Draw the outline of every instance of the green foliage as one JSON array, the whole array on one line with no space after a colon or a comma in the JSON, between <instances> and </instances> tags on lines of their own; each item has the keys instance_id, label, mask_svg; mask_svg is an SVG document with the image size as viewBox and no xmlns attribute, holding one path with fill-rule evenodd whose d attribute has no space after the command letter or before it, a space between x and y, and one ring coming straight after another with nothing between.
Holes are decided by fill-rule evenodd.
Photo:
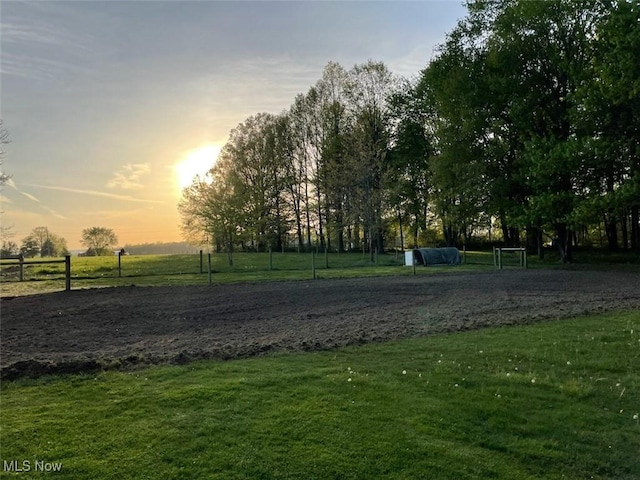
<instances>
[{"instance_id":1,"label":"green foliage","mask_svg":"<svg viewBox=\"0 0 640 480\"><path fill-rule=\"evenodd\" d=\"M466 479L477 478L634 478L640 469L637 452L640 447L640 388L638 342L640 319L637 311L539 324L436 336L315 353L285 354L226 362L203 362L182 366L156 367L128 372L42 378L2 383L3 459L39 459L62 463L63 476L77 478L413 478Z\"/></svg>"},{"instance_id":2,"label":"green foliage","mask_svg":"<svg viewBox=\"0 0 640 480\"><path fill-rule=\"evenodd\" d=\"M95 255L99 256L112 255L111 248L117 244L118 240L115 232L111 229L104 227L91 227L83 229L82 234L81 243L87 247L87 254L92 256Z\"/></svg>"},{"instance_id":3,"label":"green foliage","mask_svg":"<svg viewBox=\"0 0 640 480\"><path fill-rule=\"evenodd\" d=\"M15 242L11 241L3 241L0 250L0 256L6 256L17 255L20 251L18 246Z\"/></svg>"},{"instance_id":4,"label":"green foliage","mask_svg":"<svg viewBox=\"0 0 640 480\"><path fill-rule=\"evenodd\" d=\"M20 248L20 253L24 256L28 258L33 257L40 255L41 250L40 246L37 241L33 238L28 237L24 239Z\"/></svg>"},{"instance_id":5,"label":"green foliage","mask_svg":"<svg viewBox=\"0 0 640 480\"><path fill-rule=\"evenodd\" d=\"M35 227L29 235L22 240L22 244L20 248L20 253L27 257L33 257L37 256L44 257L57 257L64 256L69 254L67 247L66 240L52 232L46 227Z\"/></svg>"},{"instance_id":6,"label":"green foliage","mask_svg":"<svg viewBox=\"0 0 640 480\"><path fill-rule=\"evenodd\" d=\"M369 61L347 72L337 63L328 63L321 80L304 95L299 95L290 110L280 115L258 114L248 118L233 130L211 173L212 182L198 182L184 192L179 207L185 232L193 239L208 238L220 251L223 247L229 252L238 247L265 252L269 247L279 250L288 243L296 243L300 250L309 250L315 245L343 251L365 245L370 254L384 250L384 194L387 188L384 173L385 160L390 146L391 120L388 102L395 81L385 64ZM286 237L291 232L294 242Z\"/></svg>"},{"instance_id":7,"label":"green foliage","mask_svg":"<svg viewBox=\"0 0 640 480\"><path fill-rule=\"evenodd\" d=\"M280 115L256 114L234 129L213 172L214 181L185 190L180 206L185 233L197 243L207 242L230 253L235 248L262 250L296 244L300 251L314 247L345 250L383 251L390 243L384 236L409 235L412 245L438 224L446 245L460 244L499 224L504 244L520 244L525 237L529 248L541 250L545 237L554 238L562 261L571 261L577 232L590 232L604 225L609 246L613 251L621 245L640 252L640 69L636 53L640 48L640 26L637 2L555 0L551 1L495 0L468 2L468 14L450 33L436 55L415 81L398 81L383 63L370 61L347 70L335 62L328 63L320 80L305 94L298 95L290 109Z\"/></svg>"},{"instance_id":8,"label":"green foliage","mask_svg":"<svg viewBox=\"0 0 640 480\"><path fill-rule=\"evenodd\" d=\"M499 217L506 243L519 243L510 234L511 227L553 231L563 260L571 260L571 231L585 227L583 221L600 222L604 214L612 249L618 244L615 235L618 223L630 221L633 230L632 241L637 243L638 223L637 205L639 197L635 178L640 156L637 125L639 72L636 52L640 38L637 5L633 2L565 1L535 2L500 0L493 2L469 2L469 15L459 23L423 74L422 80L430 90L431 108L435 108L438 155L431 162L434 173L435 205L444 224L462 228L484 214ZM608 196L607 206L596 199L602 196Z\"/></svg>"}]
</instances>

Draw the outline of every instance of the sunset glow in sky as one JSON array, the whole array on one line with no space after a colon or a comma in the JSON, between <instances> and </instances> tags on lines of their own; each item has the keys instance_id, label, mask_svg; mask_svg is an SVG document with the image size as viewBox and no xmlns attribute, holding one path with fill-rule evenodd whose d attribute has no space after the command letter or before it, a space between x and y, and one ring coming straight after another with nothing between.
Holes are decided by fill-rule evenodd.
<instances>
[{"instance_id":1,"label":"sunset glow in sky","mask_svg":"<svg viewBox=\"0 0 640 480\"><path fill-rule=\"evenodd\" d=\"M17 244L35 227L44 226L67 239L69 249L80 249L81 229L93 226L113 228L122 244L181 240L177 207L181 189L212 166L231 129L257 112L279 113L291 105L296 94L306 92L320 77L328 61L340 62L347 69L371 59L385 62L392 72L411 78L427 65L435 47L466 13L461 1L368 2L314 1L281 2L219 1L58 1L36 2L3 0L1 4L1 83L0 114L10 135L3 170L14 177L1 193L2 226L12 226Z\"/></svg>"}]
</instances>

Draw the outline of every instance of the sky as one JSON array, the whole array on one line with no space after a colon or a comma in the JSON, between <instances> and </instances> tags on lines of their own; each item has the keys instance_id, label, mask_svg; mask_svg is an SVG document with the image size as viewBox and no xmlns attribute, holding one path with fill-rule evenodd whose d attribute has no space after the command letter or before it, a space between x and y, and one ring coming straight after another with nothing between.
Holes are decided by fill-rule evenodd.
<instances>
[{"instance_id":1,"label":"sky","mask_svg":"<svg viewBox=\"0 0 640 480\"><path fill-rule=\"evenodd\" d=\"M281 113L320 79L325 65L334 60L347 69L370 60L383 61L393 73L410 78L419 74L460 18L466 16L462 0L374 1L121 1L1 1L0 6L0 115L9 134L2 170L13 177L0 194L1 223L15 233L11 239L19 245L34 227L43 226L66 239L69 249L81 249L81 230L94 226L112 228L118 236L120 246L127 244L182 241L177 206L183 186L212 166L231 129L258 112Z\"/></svg>"}]
</instances>

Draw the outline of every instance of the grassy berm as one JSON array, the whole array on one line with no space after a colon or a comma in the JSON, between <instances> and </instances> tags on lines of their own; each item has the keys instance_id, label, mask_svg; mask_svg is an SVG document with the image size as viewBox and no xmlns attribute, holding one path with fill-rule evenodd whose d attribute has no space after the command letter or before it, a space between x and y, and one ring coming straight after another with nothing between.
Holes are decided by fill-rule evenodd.
<instances>
[{"instance_id":1,"label":"grassy berm","mask_svg":"<svg viewBox=\"0 0 640 480\"><path fill-rule=\"evenodd\" d=\"M640 479L640 312L634 311L515 327L495 328L305 354L283 354L224 362L213 361L124 372L28 379L2 383L1 412L2 437L1 448L2 478L146 479L375 479L485 479ZM57 473L41 471L47 466L61 469ZM15 472L26 465L31 471Z\"/></svg>"}]
</instances>

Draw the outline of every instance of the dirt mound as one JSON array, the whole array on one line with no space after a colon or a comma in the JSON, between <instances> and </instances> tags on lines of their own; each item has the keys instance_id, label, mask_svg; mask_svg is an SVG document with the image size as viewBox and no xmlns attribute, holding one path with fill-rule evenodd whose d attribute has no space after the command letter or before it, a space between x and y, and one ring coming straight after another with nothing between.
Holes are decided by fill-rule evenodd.
<instances>
[{"instance_id":1,"label":"dirt mound","mask_svg":"<svg viewBox=\"0 0 640 480\"><path fill-rule=\"evenodd\" d=\"M2 320L0 326L0 376L5 379L56 373L85 372L143 364L180 363L209 358L228 359L259 355L274 351L309 351L491 325L509 325L621 309L640 309L640 275L627 273L548 270L507 270L472 274L452 272L448 274L232 285L181 287L126 287L84 290L2 299Z\"/></svg>"}]
</instances>

